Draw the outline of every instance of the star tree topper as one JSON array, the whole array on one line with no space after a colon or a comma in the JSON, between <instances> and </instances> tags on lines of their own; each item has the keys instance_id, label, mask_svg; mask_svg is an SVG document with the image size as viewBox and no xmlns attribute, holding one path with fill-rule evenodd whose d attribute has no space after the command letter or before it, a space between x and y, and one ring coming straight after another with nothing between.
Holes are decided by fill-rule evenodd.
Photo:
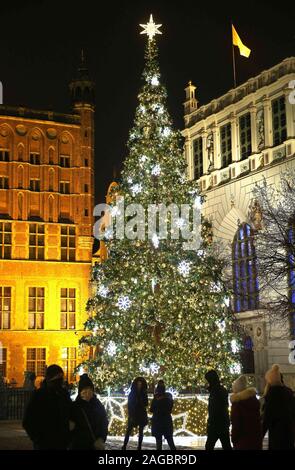
<instances>
[{"instance_id":1,"label":"star tree topper","mask_svg":"<svg viewBox=\"0 0 295 470\"><path fill-rule=\"evenodd\" d=\"M149 21L146 25L142 24L139 25L144 29L140 34L146 34L149 38L149 40L152 40L155 35L158 34L162 34L162 32L158 29L163 25L159 24L155 24L153 18L152 14L151 13Z\"/></svg>"}]
</instances>

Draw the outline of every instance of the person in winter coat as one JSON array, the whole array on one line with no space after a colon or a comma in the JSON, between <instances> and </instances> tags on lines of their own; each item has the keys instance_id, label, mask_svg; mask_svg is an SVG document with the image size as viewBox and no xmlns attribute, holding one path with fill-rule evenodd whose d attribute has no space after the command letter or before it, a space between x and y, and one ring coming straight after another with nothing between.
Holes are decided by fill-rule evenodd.
<instances>
[{"instance_id":1,"label":"person in winter coat","mask_svg":"<svg viewBox=\"0 0 295 470\"><path fill-rule=\"evenodd\" d=\"M146 380L141 377L137 377L133 382L131 388L128 398L128 419L127 428L123 445L122 450L126 450L127 445L129 441L130 435L134 427L139 427L138 446L137 450L141 450L142 443L143 439L143 434L144 428L148 422L147 411L146 409L148 405L147 386Z\"/></svg>"},{"instance_id":2,"label":"person in winter coat","mask_svg":"<svg viewBox=\"0 0 295 470\"><path fill-rule=\"evenodd\" d=\"M210 386L208 387L209 393L208 414L207 431L207 439L205 447L206 450L213 450L218 439L221 441L222 447L225 450L230 450L232 449L230 441L229 430L230 423L229 414L228 392L221 384L217 372L214 370L210 370L206 373L205 377Z\"/></svg>"},{"instance_id":3,"label":"person in winter coat","mask_svg":"<svg viewBox=\"0 0 295 470\"><path fill-rule=\"evenodd\" d=\"M152 434L156 439L157 450L162 450L162 443L163 435L172 451L176 449L173 438L173 424L171 415L173 406L173 399L170 393L166 392L165 385L163 381L159 381L155 391L154 397L151 404L150 411L153 415L152 420Z\"/></svg>"},{"instance_id":4,"label":"person in winter coat","mask_svg":"<svg viewBox=\"0 0 295 470\"><path fill-rule=\"evenodd\" d=\"M70 431L69 426L72 410L72 402L67 392L63 387L64 375L62 368L57 365L50 365L46 371L45 379L38 390L34 391L26 409L23 420L23 426L34 445L34 450L49 450L53 449L64 450L68 448L70 437Z\"/></svg>"},{"instance_id":5,"label":"person in winter coat","mask_svg":"<svg viewBox=\"0 0 295 470\"><path fill-rule=\"evenodd\" d=\"M263 436L268 430L269 436L269 450L283 450L294 449L295 431L295 400L292 390L287 387L282 383L280 370L278 365L275 364L265 375L265 379L267 384L264 396L263 423Z\"/></svg>"},{"instance_id":6,"label":"person in winter coat","mask_svg":"<svg viewBox=\"0 0 295 470\"><path fill-rule=\"evenodd\" d=\"M232 404L231 411L231 417L232 429L231 434L233 446L235 450L262 450L262 430L260 414L260 403L256 396L256 389L252 387L247 387L247 379L245 375L243 375L234 382L232 388L234 393L229 397Z\"/></svg>"},{"instance_id":7,"label":"person in winter coat","mask_svg":"<svg viewBox=\"0 0 295 470\"><path fill-rule=\"evenodd\" d=\"M75 427L72 433L72 440L71 449L76 450L103 450L108 431L108 420L105 408L95 395L93 383L86 373L80 377L78 388L78 394L73 407L73 419Z\"/></svg>"}]
</instances>

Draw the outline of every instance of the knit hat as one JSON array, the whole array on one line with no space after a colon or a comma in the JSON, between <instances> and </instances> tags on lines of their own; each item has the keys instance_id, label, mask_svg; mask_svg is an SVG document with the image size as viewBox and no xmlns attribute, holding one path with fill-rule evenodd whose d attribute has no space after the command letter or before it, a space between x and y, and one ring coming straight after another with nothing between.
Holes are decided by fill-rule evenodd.
<instances>
[{"instance_id":1,"label":"knit hat","mask_svg":"<svg viewBox=\"0 0 295 470\"><path fill-rule=\"evenodd\" d=\"M46 382L50 382L63 377L64 374L62 368L58 365L54 364L47 367L45 375Z\"/></svg>"},{"instance_id":2,"label":"knit hat","mask_svg":"<svg viewBox=\"0 0 295 470\"><path fill-rule=\"evenodd\" d=\"M81 376L79 382L78 388L78 392L81 393L82 390L86 388L92 388L94 391L94 385L92 381L86 373L82 375Z\"/></svg>"},{"instance_id":3,"label":"knit hat","mask_svg":"<svg viewBox=\"0 0 295 470\"><path fill-rule=\"evenodd\" d=\"M209 370L205 375L205 378L211 386L212 385L218 384L220 383L218 375L216 371L212 369L213 370Z\"/></svg>"},{"instance_id":4,"label":"knit hat","mask_svg":"<svg viewBox=\"0 0 295 470\"><path fill-rule=\"evenodd\" d=\"M275 364L271 367L271 369L266 372L265 377L266 382L270 385L282 385L280 367L279 369L279 365Z\"/></svg>"},{"instance_id":5,"label":"knit hat","mask_svg":"<svg viewBox=\"0 0 295 470\"><path fill-rule=\"evenodd\" d=\"M242 375L234 381L232 385L232 389L234 393L238 393L246 389L247 387L247 377L244 375Z\"/></svg>"}]
</instances>

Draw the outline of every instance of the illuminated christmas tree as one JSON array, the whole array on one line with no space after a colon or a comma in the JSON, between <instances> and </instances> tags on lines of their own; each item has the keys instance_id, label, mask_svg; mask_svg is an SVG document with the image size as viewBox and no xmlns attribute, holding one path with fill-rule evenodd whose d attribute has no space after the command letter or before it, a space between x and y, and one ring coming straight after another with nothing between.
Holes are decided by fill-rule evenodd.
<instances>
[{"instance_id":1,"label":"illuminated christmas tree","mask_svg":"<svg viewBox=\"0 0 295 470\"><path fill-rule=\"evenodd\" d=\"M107 260L93 268L93 278L96 287L94 296L89 301L89 319L86 324L87 333L81 342L94 350L92 357L84 364L99 388L111 387L115 389L126 387L136 375L145 376L150 382L163 377L167 384L182 390L204 382L204 375L208 368L216 368L224 378L229 377L237 363L237 331L233 316L228 306L229 295L222 280L223 262L215 255L210 236L210 224L204 222L202 230L203 238L201 245L190 250L185 246L184 227L192 228L192 217L188 221L180 214L176 220L168 211L164 217L168 230L168 237L162 236L147 218L142 228L131 215L132 211L125 215L125 237L117 238L108 226L104 235L108 253ZM130 204L140 204L146 217L150 207L159 208L161 204L165 206L186 204L196 210L201 200L196 182L186 178L186 163L183 154L181 134L173 129L166 105L166 91L160 80L155 34L161 34L151 17L143 32L147 34L146 63L143 75L144 84L139 94L139 103L128 142L129 154L125 160L121 181L114 191L110 214L118 217L121 210L115 196L124 197L124 205L130 209ZM179 230L181 237L174 236ZM146 233L143 240L142 229Z\"/></svg>"}]
</instances>

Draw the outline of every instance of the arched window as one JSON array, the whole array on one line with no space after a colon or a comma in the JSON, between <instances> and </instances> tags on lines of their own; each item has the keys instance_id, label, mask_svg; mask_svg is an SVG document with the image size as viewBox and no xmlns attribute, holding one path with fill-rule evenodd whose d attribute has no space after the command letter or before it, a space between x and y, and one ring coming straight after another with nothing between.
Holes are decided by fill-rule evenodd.
<instances>
[{"instance_id":1,"label":"arched window","mask_svg":"<svg viewBox=\"0 0 295 470\"><path fill-rule=\"evenodd\" d=\"M242 367L242 373L245 374L254 374L255 372L254 353L252 340L250 336L245 336L243 339L243 348L240 354Z\"/></svg>"},{"instance_id":2,"label":"arched window","mask_svg":"<svg viewBox=\"0 0 295 470\"><path fill-rule=\"evenodd\" d=\"M253 236L253 232L249 224L244 223L238 229L234 238L233 247L233 279L234 301L234 307L236 312L239 312L249 310L254 310L258 308L259 295L258 294L258 281L256 265L256 257Z\"/></svg>"}]
</instances>

